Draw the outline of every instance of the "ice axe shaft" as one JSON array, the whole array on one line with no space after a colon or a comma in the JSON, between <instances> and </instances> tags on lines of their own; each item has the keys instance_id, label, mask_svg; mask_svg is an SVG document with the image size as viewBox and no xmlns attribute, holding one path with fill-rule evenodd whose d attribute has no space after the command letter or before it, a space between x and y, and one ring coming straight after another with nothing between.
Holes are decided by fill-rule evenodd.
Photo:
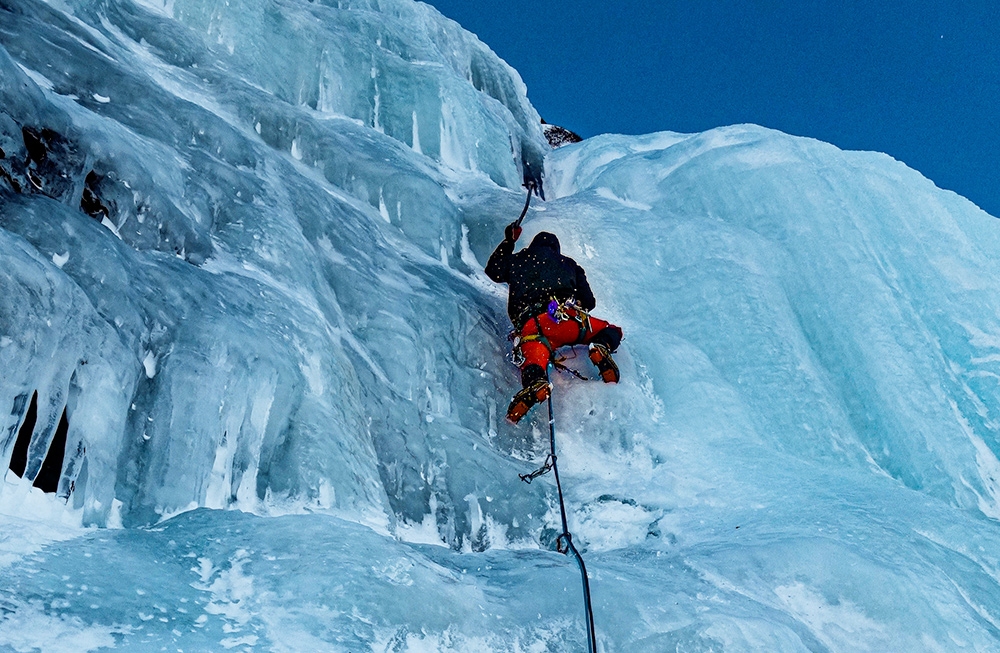
<instances>
[{"instance_id":1,"label":"ice axe shaft","mask_svg":"<svg viewBox=\"0 0 1000 653\"><path fill-rule=\"evenodd\" d=\"M525 203L520 215L517 220L513 223L515 227L519 228L529 208L532 193L535 189L535 184L531 181L527 181L524 185L527 189L527 194Z\"/></svg>"}]
</instances>

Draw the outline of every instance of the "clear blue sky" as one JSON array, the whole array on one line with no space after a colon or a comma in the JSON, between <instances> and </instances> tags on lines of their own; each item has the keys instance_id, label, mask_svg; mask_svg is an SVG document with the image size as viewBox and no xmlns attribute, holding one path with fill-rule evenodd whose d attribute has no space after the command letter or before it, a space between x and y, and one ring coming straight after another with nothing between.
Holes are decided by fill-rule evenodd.
<instances>
[{"instance_id":1,"label":"clear blue sky","mask_svg":"<svg viewBox=\"0 0 1000 653\"><path fill-rule=\"evenodd\" d=\"M619 0L429 0L440 11L473 32L518 71L528 86L530 100L548 122L564 126L586 137L601 133L696 132L722 125L748 122L830 142L842 148L883 151L915 168L942 187L959 192L997 217L1000 211L1000 0L833 0Z\"/></svg>"}]
</instances>

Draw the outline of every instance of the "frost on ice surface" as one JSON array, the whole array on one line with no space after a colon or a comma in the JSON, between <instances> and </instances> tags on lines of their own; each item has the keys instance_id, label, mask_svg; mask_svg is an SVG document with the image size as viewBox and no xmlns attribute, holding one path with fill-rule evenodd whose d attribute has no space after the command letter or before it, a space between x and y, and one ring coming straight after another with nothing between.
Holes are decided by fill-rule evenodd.
<instances>
[{"instance_id":1,"label":"frost on ice surface","mask_svg":"<svg viewBox=\"0 0 1000 653\"><path fill-rule=\"evenodd\" d=\"M605 135L550 150L518 75L473 37L426 5L405 0L112 0L23 1L0 9L0 445L9 469L0 492L0 649L182 648L186 650L578 651L585 645L579 572L553 549L561 520L550 476L526 486L517 479L544 458L548 433L541 409L515 429L502 418L519 378L508 362L503 289L485 279L481 266L521 206L524 174L543 175L547 202L533 201L523 238L548 229L586 269L599 301L595 314L623 326L622 383L611 387L553 372L559 462L574 540L587 558L601 651L986 651L1000 643L1000 441L998 431L1000 364L1000 230L995 219L884 155L853 152L747 125L696 134ZM567 365L592 375L585 352L568 352Z\"/></svg>"}]
</instances>

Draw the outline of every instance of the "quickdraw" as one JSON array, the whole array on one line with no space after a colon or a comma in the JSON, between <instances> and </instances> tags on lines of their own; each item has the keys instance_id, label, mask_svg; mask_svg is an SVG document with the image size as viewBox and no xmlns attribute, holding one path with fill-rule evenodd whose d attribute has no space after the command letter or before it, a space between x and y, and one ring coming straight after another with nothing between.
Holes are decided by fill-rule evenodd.
<instances>
[{"instance_id":1,"label":"quickdraw","mask_svg":"<svg viewBox=\"0 0 1000 653\"><path fill-rule=\"evenodd\" d=\"M555 457L553 454L549 454L542 465L537 469L530 473L526 474L518 474L519 478L525 483L530 484L534 479L546 474L551 471L555 463Z\"/></svg>"},{"instance_id":2,"label":"quickdraw","mask_svg":"<svg viewBox=\"0 0 1000 653\"><path fill-rule=\"evenodd\" d=\"M572 297L561 302L553 298L549 303L547 312L554 321L558 323L573 320L579 325L579 339L583 340L587 334L591 332L590 315L586 310L579 306Z\"/></svg>"},{"instance_id":3,"label":"quickdraw","mask_svg":"<svg viewBox=\"0 0 1000 653\"><path fill-rule=\"evenodd\" d=\"M571 299L560 302L554 298L547 304L547 314L557 323L567 321L573 317L568 312L575 307L575 301Z\"/></svg>"},{"instance_id":4,"label":"quickdraw","mask_svg":"<svg viewBox=\"0 0 1000 653\"><path fill-rule=\"evenodd\" d=\"M582 334L590 330L590 317L588 312L577 304L575 298L570 298L560 301L552 297L547 306L547 313L554 321L558 323L571 320L577 321L580 325L582 330Z\"/></svg>"}]
</instances>

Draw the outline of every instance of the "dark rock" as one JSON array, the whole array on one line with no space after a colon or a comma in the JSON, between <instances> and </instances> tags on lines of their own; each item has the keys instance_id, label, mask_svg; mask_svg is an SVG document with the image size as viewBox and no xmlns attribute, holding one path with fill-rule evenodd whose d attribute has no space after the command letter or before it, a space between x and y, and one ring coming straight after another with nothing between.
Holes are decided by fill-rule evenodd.
<instances>
[{"instance_id":1,"label":"dark rock","mask_svg":"<svg viewBox=\"0 0 1000 653\"><path fill-rule=\"evenodd\" d=\"M6 181L7 183L15 193L21 193L22 191L20 184L4 166L0 166L0 179Z\"/></svg>"},{"instance_id":2,"label":"dark rock","mask_svg":"<svg viewBox=\"0 0 1000 653\"><path fill-rule=\"evenodd\" d=\"M552 147L556 148L567 144L579 142L583 140L579 135L565 128L555 125L551 125L542 120L543 130L547 140Z\"/></svg>"},{"instance_id":3,"label":"dark rock","mask_svg":"<svg viewBox=\"0 0 1000 653\"><path fill-rule=\"evenodd\" d=\"M22 127L22 136L27 152L27 165L33 162L39 164L44 162L47 157L47 148L43 138L43 133L49 136L55 133L50 130L44 129L40 131L27 127Z\"/></svg>"},{"instance_id":4,"label":"dark rock","mask_svg":"<svg viewBox=\"0 0 1000 653\"><path fill-rule=\"evenodd\" d=\"M111 213L100 197L99 192L99 187L104 177L92 170L86 176L82 197L80 203L80 209L89 216L99 221L104 219L110 217Z\"/></svg>"},{"instance_id":5,"label":"dark rock","mask_svg":"<svg viewBox=\"0 0 1000 653\"><path fill-rule=\"evenodd\" d=\"M74 193L74 179L79 179L83 170L83 157L79 154L77 146L59 133L49 128L36 129L32 127L22 126L21 130L26 153L24 165L24 176L29 184L22 184L22 189L42 193L55 199L64 200L70 199Z\"/></svg>"}]
</instances>

